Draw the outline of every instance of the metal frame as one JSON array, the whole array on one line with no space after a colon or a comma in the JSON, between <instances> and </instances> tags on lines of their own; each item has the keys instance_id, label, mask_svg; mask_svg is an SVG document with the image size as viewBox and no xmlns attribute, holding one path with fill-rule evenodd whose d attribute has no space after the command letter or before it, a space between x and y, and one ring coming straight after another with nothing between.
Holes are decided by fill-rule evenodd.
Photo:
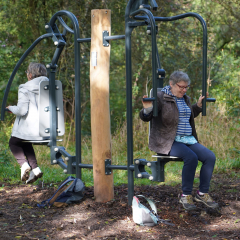
<instances>
[{"instance_id":1,"label":"metal frame","mask_svg":"<svg viewBox=\"0 0 240 240\"><path fill-rule=\"evenodd\" d=\"M57 118L55 96L55 75L57 68L57 63L60 56L66 43L65 38L66 33L69 32L74 35L74 45L75 67L75 94L76 98L75 109L75 117L76 151L76 156L72 157L67 154L65 155L70 159L76 161L75 167L77 177L81 179L81 169L76 167L78 165L81 163L81 117L80 78L80 48L79 43L80 35L78 21L74 14L68 11L62 10L53 15L49 23L45 25L45 28L48 33L43 35L36 40L27 50L20 59L16 65L11 75L6 88L2 104L1 115L1 120L4 120L6 104L11 85L18 69L29 54L35 47L39 43L44 39L51 37L56 47L56 49L51 63L46 65L48 71L49 77L50 120L50 141L48 145L51 151L51 164L59 164L63 169L64 167L64 172L67 172L67 168L71 173L75 171L70 169L63 161L60 154L57 149L62 149L57 147L57 131L56 133L57 125L56 127ZM73 30L69 27L67 25L62 18L63 15L70 19L73 26ZM63 33L60 33L57 27L56 22L57 21L64 27Z\"/></svg>"},{"instance_id":2,"label":"metal frame","mask_svg":"<svg viewBox=\"0 0 240 240\"><path fill-rule=\"evenodd\" d=\"M41 40L51 37L56 47L52 62L46 66L49 74L50 114L50 141L48 145L51 150L51 164L58 164L63 168L65 173L72 174L76 174L76 178L81 178L81 168L93 168L93 164L81 164L81 101L80 94L81 90L80 86L80 48L79 43L90 42L91 38L80 39L80 35L78 21L76 17L70 12L63 10L53 15L49 23L44 27L48 33L38 38L27 50L20 59L14 69L11 75L6 88L2 104L1 115L1 120L4 120L5 110L8 95L13 80L17 71L28 55ZM153 115L158 116L157 105L157 88L162 87L165 74L164 68L162 70L156 42L156 26L155 21L172 21L188 17L196 17L201 23L203 27L203 72L202 87L203 95L206 96L207 44L207 29L206 24L200 15L193 13L188 13L168 18L158 17L154 17L150 9L156 10L158 6L155 0L133 0L129 0L125 12L125 35L112 36L106 31L103 32L103 45L108 48L110 40L125 39L126 67L127 125L127 166L111 165L111 159L105 159L105 174L111 174L111 169L128 170L128 204L131 205L134 193L134 184L133 171L135 171L135 177L146 177L151 180L164 181L164 167L165 163L169 161L169 158L163 158L158 156L158 162L149 162L144 159L136 159L133 165L133 146L132 101L132 74L131 51L131 35L135 27L148 25L151 35L152 53L152 64L153 96L150 101L153 101ZM75 117L76 151L76 156L72 156L62 147L57 147L56 130L56 122L57 120L55 96L55 75L57 68L57 63L65 45L65 36L67 32L74 34L75 77ZM61 16L65 16L69 18L73 26L73 31L64 21ZM57 28L56 21L60 23L64 29L62 34ZM145 166L151 167L153 174L150 176L145 170ZM206 99L203 100L203 115L206 116ZM63 162L62 155L69 164ZM144 16L138 16L138 14L144 14ZM215 99L208 99L211 101L215 101ZM150 1L150 5L147 3Z\"/></svg>"},{"instance_id":3,"label":"metal frame","mask_svg":"<svg viewBox=\"0 0 240 240\"><path fill-rule=\"evenodd\" d=\"M203 96L206 96L207 74L207 28L206 24L204 20L201 16L196 13L190 13L182 14L177 16L169 17L154 17L150 11L150 9L156 10L158 6L155 0L150 1L151 6L148 5L148 0L130 0L126 8L125 15L125 40L126 62L126 83L127 105L127 147L128 169L128 202L130 206L133 197L134 191L134 183L133 174L130 167L133 163L133 137L132 114L132 73L131 50L131 34L134 28L139 26L143 26L150 23L151 27L152 45L152 70L153 92L153 97L149 99L153 102L153 116L157 116L157 88L163 87L163 76L157 78L156 74L160 69L161 67L158 50L156 44L156 32L155 21L173 21L184 18L189 17L194 17L198 19L201 23L203 28L203 65L202 88L202 92ZM203 102L203 107L202 115L206 117L206 101L215 102L214 98L206 100L204 97ZM136 16L141 13L144 13L144 16ZM144 22L139 22L139 20L144 20Z\"/></svg>"}]
</instances>

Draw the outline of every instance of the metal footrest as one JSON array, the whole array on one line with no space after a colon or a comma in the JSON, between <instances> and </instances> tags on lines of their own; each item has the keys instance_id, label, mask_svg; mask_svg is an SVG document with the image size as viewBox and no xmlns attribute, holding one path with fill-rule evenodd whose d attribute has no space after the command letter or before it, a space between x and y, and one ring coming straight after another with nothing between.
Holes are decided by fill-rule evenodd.
<instances>
[{"instance_id":1,"label":"metal footrest","mask_svg":"<svg viewBox=\"0 0 240 240\"><path fill-rule=\"evenodd\" d=\"M147 166L151 166L151 163L149 162L145 159L135 159L134 162L134 168L135 174L135 178L147 178L151 180L152 180L152 176L147 172L146 172L145 168L146 164Z\"/></svg>"},{"instance_id":2,"label":"metal footrest","mask_svg":"<svg viewBox=\"0 0 240 240\"><path fill-rule=\"evenodd\" d=\"M152 181L164 182L165 180L164 171L164 167L167 162L172 161L182 161L182 159L176 157L164 156L163 156L156 155L152 157L157 157L157 161L148 161L145 159L134 159L134 164L135 178L147 178ZM145 166L149 167L150 168L152 173L150 174L145 170Z\"/></svg>"}]
</instances>

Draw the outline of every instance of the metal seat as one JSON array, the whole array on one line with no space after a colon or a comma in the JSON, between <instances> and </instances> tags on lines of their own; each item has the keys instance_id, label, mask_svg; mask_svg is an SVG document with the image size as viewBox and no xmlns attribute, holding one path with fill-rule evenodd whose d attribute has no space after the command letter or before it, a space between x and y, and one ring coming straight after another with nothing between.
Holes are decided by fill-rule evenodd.
<instances>
[{"instance_id":1,"label":"metal seat","mask_svg":"<svg viewBox=\"0 0 240 240\"><path fill-rule=\"evenodd\" d=\"M42 140L25 140L22 142L29 142L33 144L34 145L48 145L50 141L50 138ZM64 141L62 140L64 139L58 139L55 141L60 142Z\"/></svg>"}]
</instances>

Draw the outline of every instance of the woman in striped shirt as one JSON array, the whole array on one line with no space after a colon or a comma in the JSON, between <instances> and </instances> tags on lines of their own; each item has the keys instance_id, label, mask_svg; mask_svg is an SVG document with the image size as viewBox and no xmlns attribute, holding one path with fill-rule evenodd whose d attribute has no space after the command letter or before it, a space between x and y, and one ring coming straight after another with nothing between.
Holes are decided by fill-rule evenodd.
<instances>
[{"instance_id":1,"label":"woman in striped shirt","mask_svg":"<svg viewBox=\"0 0 240 240\"><path fill-rule=\"evenodd\" d=\"M216 159L214 153L198 142L197 134L195 128L194 119L202 110L202 101L205 96L200 96L196 104L191 105L190 100L186 93L190 85L190 80L187 74L181 71L174 71L169 78L169 85L164 87L158 94L157 98L158 102L158 116L153 118L153 107L151 101L143 101L143 108L140 113L140 118L144 121L152 121L152 126L150 130L149 147L152 151L162 154L178 157L183 159L184 163L182 171L182 194L179 201L186 210L195 210L196 208L193 202L192 191L194 178L196 170L198 164L198 160L202 162L202 165L200 173L200 183L199 188L194 199L199 202L203 203L209 207L214 208L218 208L218 204L212 199L208 193L211 179ZM143 98L147 98L146 94Z\"/></svg>"}]
</instances>

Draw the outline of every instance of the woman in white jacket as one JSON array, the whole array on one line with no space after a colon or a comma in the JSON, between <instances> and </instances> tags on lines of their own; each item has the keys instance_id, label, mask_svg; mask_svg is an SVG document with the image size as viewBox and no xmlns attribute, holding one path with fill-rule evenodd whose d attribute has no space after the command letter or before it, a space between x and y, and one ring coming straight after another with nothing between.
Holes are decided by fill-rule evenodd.
<instances>
[{"instance_id":1,"label":"woman in white jacket","mask_svg":"<svg viewBox=\"0 0 240 240\"><path fill-rule=\"evenodd\" d=\"M16 115L16 119L13 126L11 137L9 142L9 146L14 156L19 164L21 168L21 180L27 183L31 183L35 182L38 178L42 177L43 174L38 166L35 154L32 143L28 142L24 142L24 140L42 140L43 138L39 136L39 128L38 105L39 87L39 83L44 80L48 80L47 75L47 71L44 65L39 63L30 63L26 72L27 76L28 82L19 86L18 95L18 101L17 106L9 106L7 107L12 113Z\"/></svg>"}]
</instances>

